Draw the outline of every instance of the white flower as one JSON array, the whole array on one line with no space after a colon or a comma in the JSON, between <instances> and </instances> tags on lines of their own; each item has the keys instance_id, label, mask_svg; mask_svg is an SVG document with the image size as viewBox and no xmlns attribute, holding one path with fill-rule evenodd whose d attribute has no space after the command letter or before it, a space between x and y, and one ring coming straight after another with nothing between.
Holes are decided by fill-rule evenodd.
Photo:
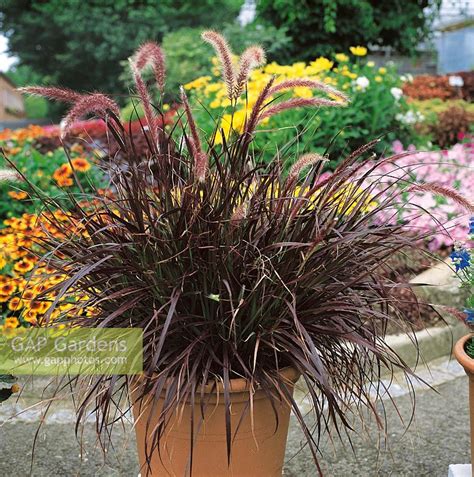
<instances>
[{"instance_id":1,"label":"white flower","mask_svg":"<svg viewBox=\"0 0 474 477\"><path fill-rule=\"evenodd\" d=\"M370 82L368 78L364 76L363 76L356 78L355 85L357 86L362 90L363 90L367 89L370 84Z\"/></svg>"},{"instance_id":2,"label":"white flower","mask_svg":"<svg viewBox=\"0 0 474 477\"><path fill-rule=\"evenodd\" d=\"M408 73L404 75L402 75L400 76L400 80L403 82L412 82L413 80L413 75Z\"/></svg>"},{"instance_id":3,"label":"white flower","mask_svg":"<svg viewBox=\"0 0 474 477\"><path fill-rule=\"evenodd\" d=\"M402 124L411 125L415 124L424 120L425 119L424 115L417 111L410 110L405 113L406 114L399 113L395 116L396 120L402 123Z\"/></svg>"},{"instance_id":4,"label":"white flower","mask_svg":"<svg viewBox=\"0 0 474 477\"><path fill-rule=\"evenodd\" d=\"M397 87L392 87L390 91L393 97L398 101L403 95L403 90Z\"/></svg>"},{"instance_id":5,"label":"white flower","mask_svg":"<svg viewBox=\"0 0 474 477\"><path fill-rule=\"evenodd\" d=\"M448 78L450 86L455 87L462 87L464 84L463 78L460 76L452 75L454 76L449 76Z\"/></svg>"}]
</instances>

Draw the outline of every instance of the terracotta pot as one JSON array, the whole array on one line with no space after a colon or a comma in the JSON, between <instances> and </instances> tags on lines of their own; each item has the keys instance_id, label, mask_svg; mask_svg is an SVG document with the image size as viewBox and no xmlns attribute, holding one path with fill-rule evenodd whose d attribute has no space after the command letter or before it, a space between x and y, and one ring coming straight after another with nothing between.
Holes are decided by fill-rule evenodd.
<instances>
[{"instance_id":1,"label":"terracotta pot","mask_svg":"<svg viewBox=\"0 0 474 477\"><path fill-rule=\"evenodd\" d=\"M254 431L252 432L250 413L246 414L232 444L231 463L228 467L227 454L223 388L221 384L213 394L211 386L207 387L206 392L209 399L194 447L192 477L246 477L255 476L276 477L282 474L290 414L290 407L288 403L278 401L274 403L278 416L278 427L276 423L274 409L271 402L264 392L257 390L254 396ZM130 394L132 399L139 457L142 477L189 476L191 404L184 405L181 416L174 416L160 440L160 456L157 448L153 452L150 465L146 462L145 445L157 420L149 414L155 410L155 415L160 412L162 401L153 407L150 396L138 402L140 379L131 386ZM243 411L248 405L248 382L243 379L231 380L231 426L233 435L237 428ZM285 368L280 372L288 384L288 388L292 393L299 374L293 368ZM197 395L194 412L196 430L201 420L200 396Z\"/></svg>"},{"instance_id":2,"label":"terracotta pot","mask_svg":"<svg viewBox=\"0 0 474 477\"><path fill-rule=\"evenodd\" d=\"M464 348L466 343L474 334L469 334L458 340L454 348L454 354L456 359L463 367L469 378L469 396L470 418L471 453L471 462L474 462L474 360L467 355ZM473 467L472 475L474 476L474 465Z\"/></svg>"}]
</instances>

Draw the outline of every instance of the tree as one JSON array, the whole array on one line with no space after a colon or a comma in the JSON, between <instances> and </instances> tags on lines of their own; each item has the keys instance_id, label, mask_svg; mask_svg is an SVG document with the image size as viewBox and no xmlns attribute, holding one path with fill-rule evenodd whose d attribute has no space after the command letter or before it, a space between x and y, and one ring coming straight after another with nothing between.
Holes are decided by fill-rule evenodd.
<instances>
[{"instance_id":1,"label":"tree","mask_svg":"<svg viewBox=\"0 0 474 477\"><path fill-rule=\"evenodd\" d=\"M307 60L340 51L346 51L351 45L370 45L389 46L401 54L413 54L419 42L429 37L433 20L442 0L396 0L392 1L368 0L260 0L257 5L258 18L271 23L278 27L285 27L292 38L292 43L287 53L295 59Z\"/></svg>"},{"instance_id":2,"label":"tree","mask_svg":"<svg viewBox=\"0 0 474 477\"><path fill-rule=\"evenodd\" d=\"M243 0L201 0L199 2L180 0L0 0L0 28L9 39L9 52L18 57L21 65L25 65L43 77L45 83L57 84L81 91L102 90L111 93L122 93L126 91L119 78L122 68L119 62L130 56L139 44L150 39L161 41L165 33L181 27L202 25L214 27L218 23L235 20Z\"/></svg>"}]
</instances>

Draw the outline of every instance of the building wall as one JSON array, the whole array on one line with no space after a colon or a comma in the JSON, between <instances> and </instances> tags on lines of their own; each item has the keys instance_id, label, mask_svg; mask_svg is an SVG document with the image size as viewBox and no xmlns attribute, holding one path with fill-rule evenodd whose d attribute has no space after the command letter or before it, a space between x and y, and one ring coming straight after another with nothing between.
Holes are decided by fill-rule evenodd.
<instances>
[{"instance_id":1,"label":"building wall","mask_svg":"<svg viewBox=\"0 0 474 477\"><path fill-rule=\"evenodd\" d=\"M0 121L12 121L26 117L25 116L25 110L22 95L17 91L16 91L14 86L1 75L0 76Z\"/></svg>"}]
</instances>

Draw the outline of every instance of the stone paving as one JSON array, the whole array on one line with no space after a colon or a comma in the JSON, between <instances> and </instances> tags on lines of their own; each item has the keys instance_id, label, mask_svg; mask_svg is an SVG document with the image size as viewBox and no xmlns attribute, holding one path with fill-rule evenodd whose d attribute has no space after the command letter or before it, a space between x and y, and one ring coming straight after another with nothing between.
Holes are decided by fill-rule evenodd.
<instances>
[{"instance_id":1,"label":"stone paving","mask_svg":"<svg viewBox=\"0 0 474 477\"><path fill-rule=\"evenodd\" d=\"M373 421L352 435L352 450L347 438L331 443L330 439L323 437L321 444L321 464L326 476L332 477L365 476L447 476L449 463L469 463L469 434L467 380L457 362L442 359L430 363L429 368L419 368L418 373L425 382L414 382L416 411L408 431L405 427L412 417L411 411L414 399L409 386L402 381L397 381L391 388L393 403L386 399L377 405L386 405L388 435L378 432ZM86 425L83 436L83 451L74 436L73 414L69 402L57 402L52 413L38 434L34 459L31 463L31 446L38 427L40 409L32 408L25 411L35 398L35 390L27 390L19 402L9 401L0 406L0 476L9 475L21 477L31 475L36 477L93 476L109 477L136 476L138 472L134 438L130 423L115 428L114 449L109 449L105 465L101 453L96 444L93 425ZM292 417L284 476L309 477L317 474L306 449L298 453L302 437ZM308 404L300 392L301 410L307 410ZM19 412L17 416L11 419L12 415Z\"/></svg>"}]
</instances>

